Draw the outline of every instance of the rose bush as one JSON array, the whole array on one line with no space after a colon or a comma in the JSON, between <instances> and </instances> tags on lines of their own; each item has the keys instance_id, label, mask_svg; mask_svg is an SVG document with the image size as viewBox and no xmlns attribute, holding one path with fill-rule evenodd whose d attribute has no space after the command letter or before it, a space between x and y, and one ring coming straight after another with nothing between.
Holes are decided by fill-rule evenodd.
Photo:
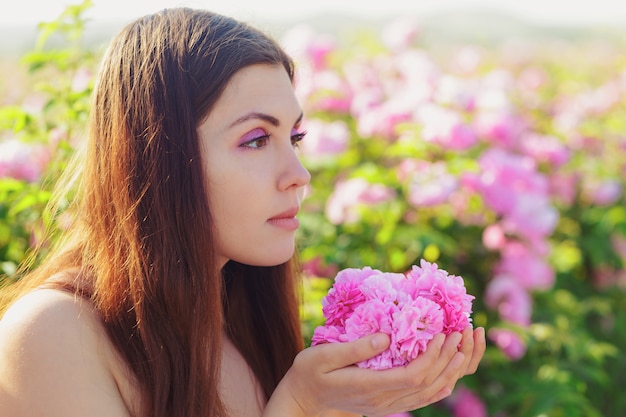
<instances>
[{"instance_id":1,"label":"rose bush","mask_svg":"<svg viewBox=\"0 0 626 417\"><path fill-rule=\"evenodd\" d=\"M465 378L449 399L419 411L420 416L476 416L614 416L626 414L626 398L621 394L626 366L620 347L626 346L626 109L622 98L626 92L626 62L623 57L624 40L619 37L560 38L478 44L429 41L417 25L398 20L379 30L355 30L345 34L322 33L306 26L294 26L279 37L297 62L296 89L305 111L307 135L300 152L312 176L301 218L298 241L305 270L303 324L308 343L315 328L323 323L322 300L339 270L368 266L393 273L405 272L420 258L443 265L453 275L463 276L468 293L473 294L473 325L486 327L490 344L477 374ZM42 25L38 45L22 59L29 72L19 93L5 94L0 111L0 282L20 278L16 269L34 245L44 245L42 229L64 227L62 210L67 201L58 201L56 217L44 210L56 181L84 132L94 67L99 50L81 44L85 21L81 13L92 4L87 1L68 8L60 18ZM48 38L60 35L63 42L50 47Z\"/></svg>"},{"instance_id":2,"label":"rose bush","mask_svg":"<svg viewBox=\"0 0 626 417\"><path fill-rule=\"evenodd\" d=\"M49 204L52 190L72 154L77 141L83 136L89 107L91 87L96 51L83 47L83 31L86 20L82 13L93 4L88 0L81 4L69 6L57 19L38 25L39 36L33 49L22 57L18 69L27 71L21 90L17 85L10 85L3 96L5 100L0 107L0 288L4 280L17 279L17 269L33 247L38 246L43 248L52 242L42 240L45 230L53 231L60 224L45 208ZM68 202L58 201L57 207L60 212Z\"/></svg>"},{"instance_id":3,"label":"rose bush","mask_svg":"<svg viewBox=\"0 0 626 417\"><path fill-rule=\"evenodd\" d=\"M495 42L491 45L438 43L422 40L420 28L402 20L377 30L352 31L349 36L318 32L309 26L296 26L285 33L282 42L298 62L297 90L306 112L305 126L313 126L302 146L302 157L313 174L301 220L300 248L308 278L305 282L309 302L304 311L309 335L324 320L323 311L314 307L328 289L337 271L364 266L401 273L420 258L446 266L452 274L464 276L468 292L475 295L473 322L488 329L489 349L477 374L463 380L457 394L449 400L415 413L421 416L461 415L470 408L480 415L507 416L603 416L624 414L626 405L618 390L626 365L618 350L626 341L625 203L626 151L626 109L621 99L626 91L626 64L620 52L624 45L619 38L567 40L546 38L539 41Z\"/></svg>"}]
</instances>

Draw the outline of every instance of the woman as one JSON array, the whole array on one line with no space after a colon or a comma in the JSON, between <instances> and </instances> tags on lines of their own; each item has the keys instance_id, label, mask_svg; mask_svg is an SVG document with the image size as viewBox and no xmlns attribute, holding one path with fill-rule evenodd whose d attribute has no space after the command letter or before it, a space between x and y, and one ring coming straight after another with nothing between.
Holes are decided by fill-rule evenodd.
<instances>
[{"instance_id":1,"label":"woman","mask_svg":"<svg viewBox=\"0 0 626 417\"><path fill-rule=\"evenodd\" d=\"M375 334L354 342L303 348L298 311L294 238L303 188L311 178L294 151L304 134L300 129L302 113L293 91L294 64L274 41L247 25L210 12L180 8L146 16L127 26L112 42L97 77L86 153L79 156L73 224L47 259L21 281L0 324L0 408L2 415L19 416L254 416L383 415L422 407L449 395L458 378L475 371L485 349L483 329L433 339L427 353L405 368L382 371L363 370L350 364L376 355L390 343L386 335Z\"/></svg>"}]
</instances>

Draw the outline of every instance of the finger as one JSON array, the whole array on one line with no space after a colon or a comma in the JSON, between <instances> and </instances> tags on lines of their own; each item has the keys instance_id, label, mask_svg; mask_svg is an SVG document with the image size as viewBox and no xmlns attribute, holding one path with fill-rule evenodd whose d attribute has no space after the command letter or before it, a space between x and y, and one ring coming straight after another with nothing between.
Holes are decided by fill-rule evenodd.
<instances>
[{"instance_id":1,"label":"finger","mask_svg":"<svg viewBox=\"0 0 626 417\"><path fill-rule=\"evenodd\" d=\"M472 374L476 372L479 364L485 352L486 348L485 328L480 327L474 330L473 335L474 346L471 359L467 367L466 371L466 375Z\"/></svg>"},{"instance_id":2,"label":"finger","mask_svg":"<svg viewBox=\"0 0 626 417\"><path fill-rule=\"evenodd\" d=\"M468 325L462 332L462 339L459 351L463 353L465 357L465 361L461 366L461 374L458 376L461 377L467 374L471 361L473 357L474 345L474 332L472 327Z\"/></svg>"},{"instance_id":3,"label":"finger","mask_svg":"<svg viewBox=\"0 0 626 417\"><path fill-rule=\"evenodd\" d=\"M445 364L439 362L438 360L446 338L445 334L436 334L429 343L425 352L419 354L415 360L408 364L406 368L413 375L421 375L423 379L427 379L427 374L433 374L431 381L444 369ZM412 387L415 384L411 384Z\"/></svg>"},{"instance_id":4,"label":"finger","mask_svg":"<svg viewBox=\"0 0 626 417\"><path fill-rule=\"evenodd\" d=\"M462 375L463 366L465 362L465 355L461 352L455 352L448 363L448 364L441 374L432 383L433 392L431 394L431 398L435 402L451 394L457 382Z\"/></svg>"},{"instance_id":5,"label":"finger","mask_svg":"<svg viewBox=\"0 0 626 417\"><path fill-rule=\"evenodd\" d=\"M419 407L422 408L440 401L450 396L451 395L454 388L453 387L451 388L447 386L446 386L440 390L432 397L426 402L422 405Z\"/></svg>"},{"instance_id":6,"label":"finger","mask_svg":"<svg viewBox=\"0 0 626 417\"><path fill-rule=\"evenodd\" d=\"M400 366L383 370L376 370L372 377L376 379L378 390L382 392L405 394L414 392L421 387L429 385L423 381L428 377L429 382L434 380L441 372L448 363L440 363L440 352L446 338L444 334L437 334L429 343L426 351L418 355L418 357L406 366ZM369 376L361 372L358 383L366 381Z\"/></svg>"},{"instance_id":7,"label":"finger","mask_svg":"<svg viewBox=\"0 0 626 417\"><path fill-rule=\"evenodd\" d=\"M455 352L450 361L446 361L446 365L443 371L435 379L431 384L410 392L398 399L394 404L394 406L405 411L421 408L439 401L449 396L452 392L459 378L465 358L464 354L460 352Z\"/></svg>"},{"instance_id":8,"label":"finger","mask_svg":"<svg viewBox=\"0 0 626 417\"><path fill-rule=\"evenodd\" d=\"M349 366L359 362L364 361L373 357L387 349L390 343L390 337L383 333L378 333L366 336L357 340L343 343L335 343L319 345L310 349L318 349L320 357L319 358L320 363L323 363L322 368L323 372L328 372Z\"/></svg>"},{"instance_id":9,"label":"finger","mask_svg":"<svg viewBox=\"0 0 626 417\"><path fill-rule=\"evenodd\" d=\"M436 335L429 344L425 352L407 366L408 370L410 370L413 376L411 380L407 381L407 387L419 388L431 385L435 379L439 376L448 365L453 356L457 351L457 347L461 340L461 333L453 333L447 336L443 335Z\"/></svg>"},{"instance_id":10,"label":"finger","mask_svg":"<svg viewBox=\"0 0 626 417\"><path fill-rule=\"evenodd\" d=\"M434 371L430 374L431 378L426 381L429 385L432 384L435 379L439 377L444 370L448 367L451 360L458 351L458 347L462 340L462 333L455 332L446 336L444 343L439 351L439 355L436 361L436 365L432 367Z\"/></svg>"}]
</instances>

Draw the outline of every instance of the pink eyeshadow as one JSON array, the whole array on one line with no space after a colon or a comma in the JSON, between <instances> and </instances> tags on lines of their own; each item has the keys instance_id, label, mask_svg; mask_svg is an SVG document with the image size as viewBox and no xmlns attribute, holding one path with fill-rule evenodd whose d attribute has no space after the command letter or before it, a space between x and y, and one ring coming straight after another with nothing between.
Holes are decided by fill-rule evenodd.
<instances>
[{"instance_id":1,"label":"pink eyeshadow","mask_svg":"<svg viewBox=\"0 0 626 417\"><path fill-rule=\"evenodd\" d=\"M259 138L267 135L268 134L264 130L260 128L256 128L242 136L240 139L239 144L242 144L257 138Z\"/></svg>"}]
</instances>

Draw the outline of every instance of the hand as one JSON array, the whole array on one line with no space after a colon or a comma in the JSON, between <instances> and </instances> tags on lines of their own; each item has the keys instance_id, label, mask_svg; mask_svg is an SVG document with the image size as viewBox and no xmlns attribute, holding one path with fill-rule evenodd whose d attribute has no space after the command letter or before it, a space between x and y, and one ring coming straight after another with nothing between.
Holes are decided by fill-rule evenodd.
<instances>
[{"instance_id":1,"label":"hand","mask_svg":"<svg viewBox=\"0 0 626 417\"><path fill-rule=\"evenodd\" d=\"M306 349L297 356L292 367L277 388L269 402L264 415L273 416L317 416L327 410L336 409L374 417L403 412L423 407L438 401L450 395L456 383L462 376L475 372L485 350L485 336L482 327L475 330L468 328L461 333L454 333L448 336L438 335L429 343L427 350L406 366L383 370L362 369L352 364L377 355L389 346L389 337L384 334L374 334L352 342L320 345Z\"/></svg>"}]
</instances>

